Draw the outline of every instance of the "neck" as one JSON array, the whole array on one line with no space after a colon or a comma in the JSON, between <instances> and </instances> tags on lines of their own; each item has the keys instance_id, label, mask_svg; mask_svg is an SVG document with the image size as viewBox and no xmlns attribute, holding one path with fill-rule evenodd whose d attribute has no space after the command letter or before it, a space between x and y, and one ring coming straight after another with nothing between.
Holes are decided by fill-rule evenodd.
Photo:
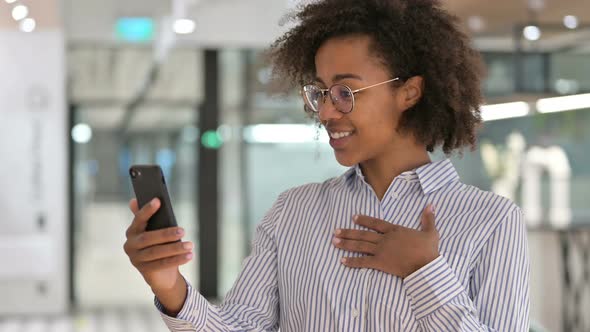
<instances>
[{"instance_id":1,"label":"neck","mask_svg":"<svg viewBox=\"0 0 590 332\"><path fill-rule=\"evenodd\" d=\"M419 167L431 162L425 146L411 142L404 141L392 148L388 146L387 152L372 159L361 162L360 166L366 181L373 189L379 200L381 201L393 180L402 173Z\"/></svg>"}]
</instances>

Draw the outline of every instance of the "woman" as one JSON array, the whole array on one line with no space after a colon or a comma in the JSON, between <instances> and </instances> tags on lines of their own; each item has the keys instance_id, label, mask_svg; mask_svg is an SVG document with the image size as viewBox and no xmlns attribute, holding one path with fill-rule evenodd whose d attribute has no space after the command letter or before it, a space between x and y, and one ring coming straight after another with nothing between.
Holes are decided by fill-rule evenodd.
<instances>
[{"instance_id":1,"label":"woman","mask_svg":"<svg viewBox=\"0 0 590 332\"><path fill-rule=\"evenodd\" d=\"M173 229L145 233L146 220L158 209L158 201L139 210L135 201L130 204L136 216L127 233L126 253L156 294L156 303L171 331L290 331L527 331L529 322L528 259L526 231L521 210L509 200L462 183L449 160L431 162L428 152L440 147L446 155L475 145L480 118L480 58L465 35L458 30L456 18L445 12L435 0L323 0L307 5L296 15L297 25L272 45L271 54L276 75L301 83L306 110L317 116L328 132L338 162L351 168L343 175L318 184L308 184L282 193L257 229L253 249L231 291L220 306L210 304L178 273L178 266L191 260L192 243L164 244L183 237Z\"/></svg>"}]
</instances>

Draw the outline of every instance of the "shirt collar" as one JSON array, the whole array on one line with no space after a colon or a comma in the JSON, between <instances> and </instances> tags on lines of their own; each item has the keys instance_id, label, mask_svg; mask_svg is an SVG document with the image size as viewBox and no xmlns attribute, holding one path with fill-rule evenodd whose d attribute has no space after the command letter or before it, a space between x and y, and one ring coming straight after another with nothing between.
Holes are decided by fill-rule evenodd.
<instances>
[{"instance_id":1,"label":"shirt collar","mask_svg":"<svg viewBox=\"0 0 590 332\"><path fill-rule=\"evenodd\" d=\"M419 181L422 190L425 195L431 193L460 178L450 159L445 159L438 161L429 163L415 169L401 173L398 177L408 181ZM360 179L364 180L365 179L359 164L349 169L345 174L345 178L348 179L355 175Z\"/></svg>"}]
</instances>

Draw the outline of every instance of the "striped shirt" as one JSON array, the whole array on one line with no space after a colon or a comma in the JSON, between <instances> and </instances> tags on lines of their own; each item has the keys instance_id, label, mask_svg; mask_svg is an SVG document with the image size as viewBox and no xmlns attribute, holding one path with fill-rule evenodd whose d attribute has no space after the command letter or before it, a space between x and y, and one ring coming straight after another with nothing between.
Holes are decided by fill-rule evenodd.
<instances>
[{"instance_id":1,"label":"striped shirt","mask_svg":"<svg viewBox=\"0 0 590 332\"><path fill-rule=\"evenodd\" d=\"M170 331L278 331L350 331L529 331L529 260L526 230L521 209L507 199L462 183L450 160L441 160L403 173L394 179L381 202L365 180L358 164L340 176L318 184L309 184L283 192L257 228L250 256L245 259L241 273L221 305L215 306L209 303L189 284L185 305L175 319L161 313ZM439 257L404 279L377 270L347 268L340 263L341 258L362 255L344 251L333 246L332 239L336 228L363 229L351 221L354 214L367 215L409 228L420 229L420 215L429 202L436 206L436 226L440 234ZM162 312L162 305L155 299L156 305Z\"/></svg>"}]
</instances>

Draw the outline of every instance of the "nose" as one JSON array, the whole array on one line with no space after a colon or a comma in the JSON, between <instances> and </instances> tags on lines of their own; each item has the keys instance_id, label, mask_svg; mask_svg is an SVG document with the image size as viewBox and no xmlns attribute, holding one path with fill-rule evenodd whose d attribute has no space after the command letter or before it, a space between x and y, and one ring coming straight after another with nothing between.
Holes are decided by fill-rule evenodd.
<instances>
[{"instance_id":1,"label":"nose","mask_svg":"<svg viewBox=\"0 0 590 332\"><path fill-rule=\"evenodd\" d=\"M331 96L326 96L325 101L321 106L319 110L319 117L321 122L324 123L330 120L339 119L341 119L344 115L344 114L338 111L334 105L330 97Z\"/></svg>"}]
</instances>

